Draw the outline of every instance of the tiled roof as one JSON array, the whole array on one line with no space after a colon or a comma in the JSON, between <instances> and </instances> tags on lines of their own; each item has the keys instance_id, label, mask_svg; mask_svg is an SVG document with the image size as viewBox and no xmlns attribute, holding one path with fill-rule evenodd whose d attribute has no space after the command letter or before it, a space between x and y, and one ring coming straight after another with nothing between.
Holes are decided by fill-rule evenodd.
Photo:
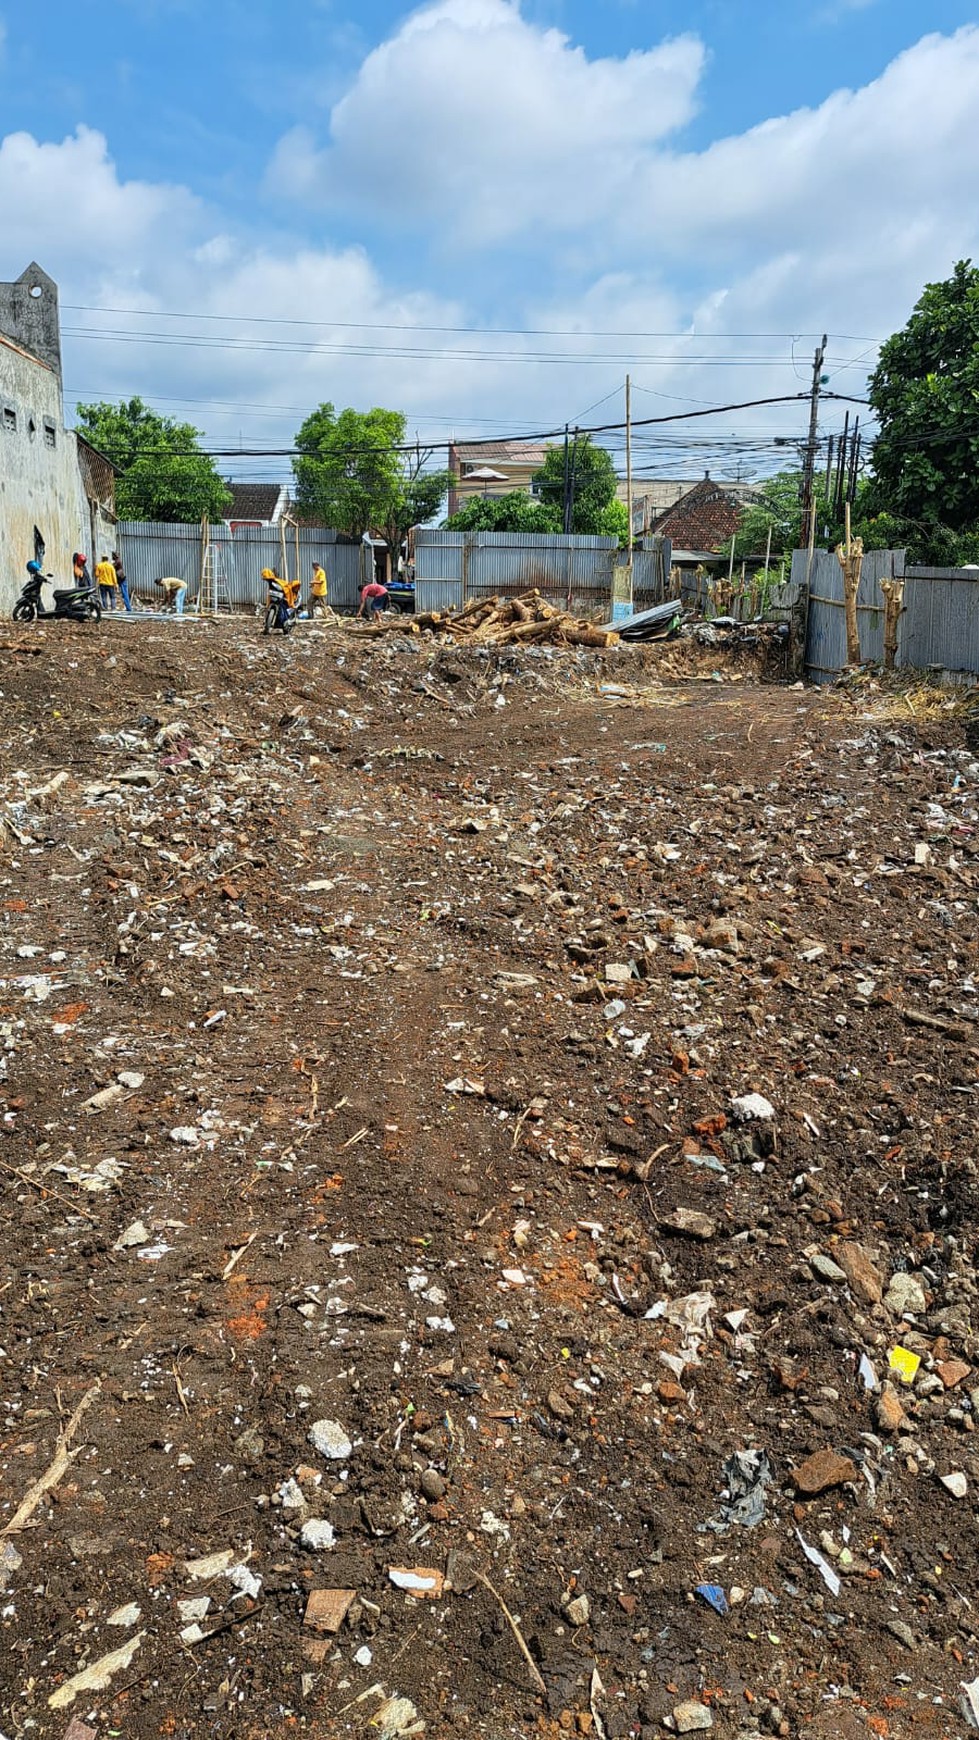
<instances>
[{"instance_id":1,"label":"tiled roof","mask_svg":"<svg viewBox=\"0 0 979 1740\"><path fill-rule=\"evenodd\" d=\"M232 504L224 511L227 521L257 521L261 523L271 522L281 493L280 485L273 484L228 482L227 487L232 495Z\"/></svg>"},{"instance_id":2,"label":"tiled roof","mask_svg":"<svg viewBox=\"0 0 979 1740\"><path fill-rule=\"evenodd\" d=\"M452 456L454 461L481 464L492 464L502 462L538 466L543 465L549 447L545 444L510 441L471 443L452 443Z\"/></svg>"},{"instance_id":3,"label":"tiled roof","mask_svg":"<svg viewBox=\"0 0 979 1740\"><path fill-rule=\"evenodd\" d=\"M715 551L735 534L743 511L742 505L709 477L705 477L695 488L687 492L678 503L655 521L652 528L656 533L669 537L675 546L690 550Z\"/></svg>"}]
</instances>

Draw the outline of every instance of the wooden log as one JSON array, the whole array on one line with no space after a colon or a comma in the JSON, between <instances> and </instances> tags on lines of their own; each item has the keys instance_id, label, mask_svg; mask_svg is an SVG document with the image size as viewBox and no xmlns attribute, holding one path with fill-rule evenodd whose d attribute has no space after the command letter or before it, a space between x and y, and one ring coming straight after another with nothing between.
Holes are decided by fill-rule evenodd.
<instances>
[{"instance_id":1,"label":"wooden log","mask_svg":"<svg viewBox=\"0 0 979 1740\"><path fill-rule=\"evenodd\" d=\"M862 569L863 543L861 538L852 539L850 506L847 502L846 509L846 543L836 546L836 554L842 570L848 666L859 666L862 662L857 604L858 593Z\"/></svg>"},{"instance_id":2,"label":"wooden log","mask_svg":"<svg viewBox=\"0 0 979 1740\"><path fill-rule=\"evenodd\" d=\"M903 608L904 578L893 578L880 580L880 588L885 601L883 649L884 655L884 668L892 671L895 667L896 661L899 623Z\"/></svg>"}]
</instances>

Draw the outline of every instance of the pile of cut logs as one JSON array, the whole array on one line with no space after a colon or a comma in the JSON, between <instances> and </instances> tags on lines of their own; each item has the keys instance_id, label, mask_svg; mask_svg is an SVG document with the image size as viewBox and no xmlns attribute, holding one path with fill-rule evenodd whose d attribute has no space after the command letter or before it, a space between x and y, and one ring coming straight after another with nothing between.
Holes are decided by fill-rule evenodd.
<instances>
[{"instance_id":1,"label":"pile of cut logs","mask_svg":"<svg viewBox=\"0 0 979 1740\"><path fill-rule=\"evenodd\" d=\"M459 644L496 645L539 643L606 648L618 644L619 634L576 618L548 604L536 589L513 598L490 597L472 600L457 612L426 612L408 616L387 613L374 619L365 633L381 634L393 631L414 632L425 630L448 637Z\"/></svg>"}]
</instances>

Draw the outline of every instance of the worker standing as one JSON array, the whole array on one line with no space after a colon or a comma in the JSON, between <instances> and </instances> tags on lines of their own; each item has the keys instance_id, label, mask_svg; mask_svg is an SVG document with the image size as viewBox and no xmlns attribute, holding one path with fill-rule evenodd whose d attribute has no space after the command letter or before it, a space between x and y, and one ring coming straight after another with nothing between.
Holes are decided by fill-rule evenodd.
<instances>
[{"instance_id":1,"label":"worker standing","mask_svg":"<svg viewBox=\"0 0 979 1740\"><path fill-rule=\"evenodd\" d=\"M99 590L100 598L103 609L115 611L118 607L119 587L115 566L108 556L104 556L96 564L95 577Z\"/></svg>"},{"instance_id":2,"label":"worker standing","mask_svg":"<svg viewBox=\"0 0 979 1740\"><path fill-rule=\"evenodd\" d=\"M318 561L313 567L311 590L311 614L314 618L319 614L326 614L328 606L328 585L326 571Z\"/></svg>"},{"instance_id":3,"label":"worker standing","mask_svg":"<svg viewBox=\"0 0 979 1740\"><path fill-rule=\"evenodd\" d=\"M120 553L114 550L111 556L111 561L115 571L122 600L127 613L132 613L132 606L127 579Z\"/></svg>"}]
</instances>

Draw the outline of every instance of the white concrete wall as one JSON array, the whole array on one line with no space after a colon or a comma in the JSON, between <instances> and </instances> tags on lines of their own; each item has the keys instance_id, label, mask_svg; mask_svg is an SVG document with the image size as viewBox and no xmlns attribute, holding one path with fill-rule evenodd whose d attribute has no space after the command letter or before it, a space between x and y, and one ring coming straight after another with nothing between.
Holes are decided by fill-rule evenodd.
<instances>
[{"instance_id":1,"label":"white concrete wall","mask_svg":"<svg viewBox=\"0 0 979 1740\"><path fill-rule=\"evenodd\" d=\"M0 336L0 618L8 618L24 581L26 563L34 556L34 526L39 527L45 542L44 568L53 572L60 584L70 584L72 551L79 548L91 557L86 540L89 534L80 510L77 452L74 436L64 431L60 383L53 369Z\"/></svg>"}]
</instances>

